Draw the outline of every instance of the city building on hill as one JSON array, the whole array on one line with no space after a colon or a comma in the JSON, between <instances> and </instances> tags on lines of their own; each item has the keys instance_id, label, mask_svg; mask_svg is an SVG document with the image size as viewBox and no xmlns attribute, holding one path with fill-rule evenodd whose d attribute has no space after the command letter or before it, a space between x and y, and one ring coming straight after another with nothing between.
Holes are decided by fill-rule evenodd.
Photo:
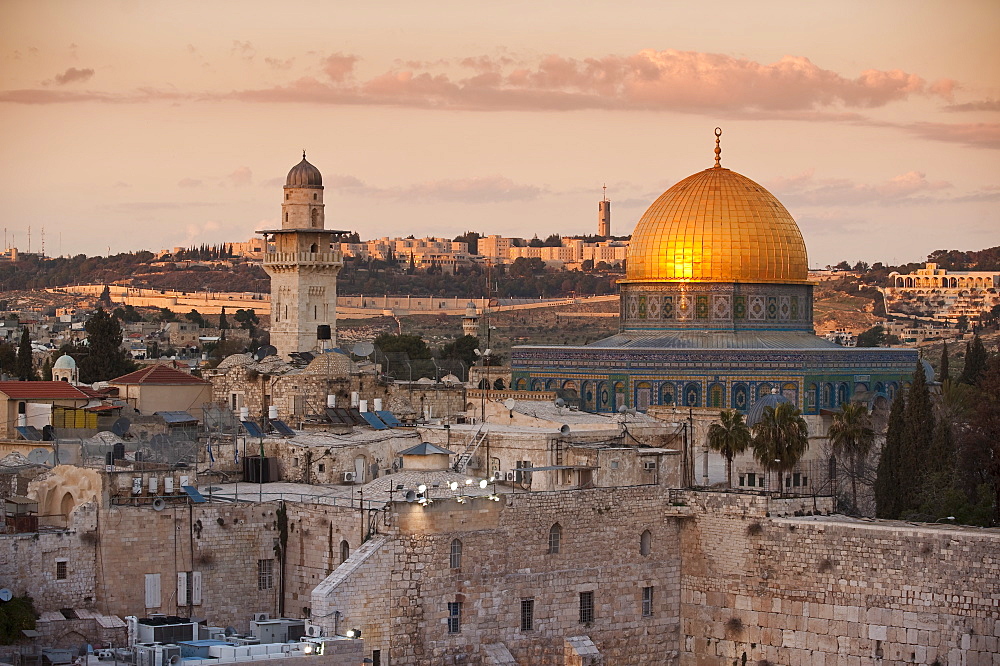
<instances>
[{"instance_id":1,"label":"city building on hill","mask_svg":"<svg viewBox=\"0 0 1000 666\"><path fill-rule=\"evenodd\" d=\"M886 302L887 310L904 314L930 316L936 319L954 323L961 317L971 320L978 318L1000 303L1000 271L951 271L941 268L935 263L927 263L925 267L908 274L901 274L895 271L889 274L889 284L882 289Z\"/></svg>"},{"instance_id":2,"label":"city building on hill","mask_svg":"<svg viewBox=\"0 0 1000 666\"><path fill-rule=\"evenodd\" d=\"M580 409L611 413L624 407L645 411L655 406L746 410L774 389L794 403L817 427L823 414L859 397L886 405L911 377L918 359L914 350L845 348L813 334L813 284L808 280L806 247L796 223L782 204L761 185L722 166L717 142L716 164L677 183L658 198L638 222L628 250L626 279L621 283L620 333L585 346L521 346L512 350L512 389L571 392L578 397Z\"/></svg>"}]
</instances>

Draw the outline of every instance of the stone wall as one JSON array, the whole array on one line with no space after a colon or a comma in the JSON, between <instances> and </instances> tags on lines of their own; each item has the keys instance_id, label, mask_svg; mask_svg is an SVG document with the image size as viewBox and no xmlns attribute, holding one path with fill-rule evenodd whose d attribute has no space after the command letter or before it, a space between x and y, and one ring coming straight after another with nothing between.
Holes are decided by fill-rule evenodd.
<instances>
[{"instance_id":1,"label":"stone wall","mask_svg":"<svg viewBox=\"0 0 1000 666\"><path fill-rule=\"evenodd\" d=\"M346 622L359 621L369 647L389 654L393 664L436 664L487 663L485 646L504 644L518 663L563 664L565 637L588 635L610 663L675 664L679 647L679 589L680 583L679 512L663 508L663 488L643 487L507 495L498 502L478 498L462 504L442 499L425 507L403 503L394 504L387 539L334 573L314 594L315 621L330 625L337 610L343 613ZM534 600L534 619L530 630L521 631L521 601ZM581 623L580 592L593 593L593 620ZM449 632L449 601L462 603L460 631ZM550 553L550 530L556 522L561 527L558 552ZM451 568L452 543L461 542L461 566ZM383 635L380 628L382 599L388 604L388 630ZM653 588L649 614L643 615L643 587ZM650 553L640 553L641 534L650 531Z\"/></svg>"},{"instance_id":2,"label":"stone wall","mask_svg":"<svg viewBox=\"0 0 1000 666\"><path fill-rule=\"evenodd\" d=\"M808 517L775 517L809 510L810 506L781 506L763 497L701 494L696 520L685 522L681 532L684 563L681 590L683 664L694 666L728 666L745 663L848 665L877 664L999 664L1000 642L1000 534L994 531Z\"/></svg>"}]
</instances>

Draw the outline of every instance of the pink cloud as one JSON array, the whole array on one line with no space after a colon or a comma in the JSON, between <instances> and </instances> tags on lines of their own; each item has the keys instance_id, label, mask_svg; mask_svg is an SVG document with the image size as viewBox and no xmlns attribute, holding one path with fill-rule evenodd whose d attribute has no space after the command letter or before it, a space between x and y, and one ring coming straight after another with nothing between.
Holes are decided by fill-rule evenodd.
<instances>
[{"instance_id":1,"label":"pink cloud","mask_svg":"<svg viewBox=\"0 0 1000 666\"><path fill-rule=\"evenodd\" d=\"M185 188L196 188L202 186L202 181L198 179L188 178L183 178L178 183L178 187Z\"/></svg>"},{"instance_id":2,"label":"pink cloud","mask_svg":"<svg viewBox=\"0 0 1000 666\"><path fill-rule=\"evenodd\" d=\"M781 200L791 205L847 206L855 205L917 203L949 201L939 197L929 195L934 192L952 188L952 184L945 181L929 181L924 173L912 171L901 174L881 183L869 184L856 183L845 179L831 179L817 180L811 170L796 176L777 179L768 183L768 187L774 191Z\"/></svg>"},{"instance_id":3,"label":"pink cloud","mask_svg":"<svg viewBox=\"0 0 1000 666\"><path fill-rule=\"evenodd\" d=\"M905 130L926 139L956 143L974 147L994 149L1000 148L1000 123L976 123L954 124L922 122L901 126Z\"/></svg>"},{"instance_id":4,"label":"pink cloud","mask_svg":"<svg viewBox=\"0 0 1000 666\"><path fill-rule=\"evenodd\" d=\"M250 185L252 181L252 172L250 168L245 166L241 166L231 173L226 177L230 184L235 187L241 187Z\"/></svg>"},{"instance_id":5,"label":"pink cloud","mask_svg":"<svg viewBox=\"0 0 1000 666\"><path fill-rule=\"evenodd\" d=\"M1000 111L1000 100L988 99L946 106L944 110L951 111L961 112L972 111L984 111L991 112Z\"/></svg>"},{"instance_id":6,"label":"pink cloud","mask_svg":"<svg viewBox=\"0 0 1000 666\"><path fill-rule=\"evenodd\" d=\"M326 58L323 64L324 71L331 80L336 83L342 82L353 74L353 69L358 59L356 56L339 54L339 53L330 56Z\"/></svg>"},{"instance_id":7,"label":"pink cloud","mask_svg":"<svg viewBox=\"0 0 1000 666\"><path fill-rule=\"evenodd\" d=\"M89 80L94 74L94 70L90 68L83 68L81 69L70 67L62 73L54 76L54 82L59 85L63 85Z\"/></svg>"}]
</instances>

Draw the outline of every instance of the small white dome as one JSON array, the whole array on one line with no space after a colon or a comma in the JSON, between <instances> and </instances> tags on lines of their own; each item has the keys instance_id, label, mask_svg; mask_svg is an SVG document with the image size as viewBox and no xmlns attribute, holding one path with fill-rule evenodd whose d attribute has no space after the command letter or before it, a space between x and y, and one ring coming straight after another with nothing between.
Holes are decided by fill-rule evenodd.
<instances>
[{"instance_id":1,"label":"small white dome","mask_svg":"<svg viewBox=\"0 0 1000 666\"><path fill-rule=\"evenodd\" d=\"M52 367L53 370L58 370L62 369L69 370L74 370L77 368L77 364L73 357L67 354L65 354L57 359Z\"/></svg>"}]
</instances>

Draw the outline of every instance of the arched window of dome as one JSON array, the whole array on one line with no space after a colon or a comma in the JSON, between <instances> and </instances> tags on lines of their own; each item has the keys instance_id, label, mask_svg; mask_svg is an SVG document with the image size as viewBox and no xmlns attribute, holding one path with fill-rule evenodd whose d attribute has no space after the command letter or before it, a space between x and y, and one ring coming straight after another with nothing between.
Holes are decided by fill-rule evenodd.
<instances>
[{"instance_id":1,"label":"arched window of dome","mask_svg":"<svg viewBox=\"0 0 1000 666\"><path fill-rule=\"evenodd\" d=\"M642 411L646 411L651 403L652 397L652 388L650 383L646 382L641 382L636 385L635 396L635 405L637 410Z\"/></svg>"},{"instance_id":2,"label":"arched window of dome","mask_svg":"<svg viewBox=\"0 0 1000 666\"><path fill-rule=\"evenodd\" d=\"M732 399L731 403L732 407L740 411L745 411L749 408L748 399L748 386L744 383L738 383L733 386L732 393Z\"/></svg>"},{"instance_id":3,"label":"arched window of dome","mask_svg":"<svg viewBox=\"0 0 1000 666\"><path fill-rule=\"evenodd\" d=\"M462 541L456 538L451 542L450 546L449 565L451 569L460 569L462 565L463 546Z\"/></svg>"},{"instance_id":4,"label":"arched window of dome","mask_svg":"<svg viewBox=\"0 0 1000 666\"><path fill-rule=\"evenodd\" d=\"M684 406L695 407L700 407L700 385L694 382L690 382L685 385L683 394L684 402Z\"/></svg>"},{"instance_id":5,"label":"arched window of dome","mask_svg":"<svg viewBox=\"0 0 1000 666\"><path fill-rule=\"evenodd\" d=\"M550 528L548 536L548 554L559 554L561 546L562 534L562 526L558 523L554 523Z\"/></svg>"},{"instance_id":6,"label":"arched window of dome","mask_svg":"<svg viewBox=\"0 0 1000 666\"><path fill-rule=\"evenodd\" d=\"M798 387L796 383L788 382L782 385L781 390L781 394L795 404L798 404Z\"/></svg>"},{"instance_id":7,"label":"arched window of dome","mask_svg":"<svg viewBox=\"0 0 1000 666\"><path fill-rule=\"evenodd\" d=\"M341 563L346 562L350 555L350 547L348 541L342 539L340 546L340 551Z\"/></svg>"},{"instance_id":8,"label":"arched window of dome","mask_svg":"<svg viewBox=\"0 0 1000 666\"><path fill-rule=\"evenodd\" d=\"M557 380L553 379L548 379L545 384L545 390L548 391L554 390L558 384Z\"/></svg>"},{"instance_id":9,"label":"arched window of dome","mask_svg":"<svg viewBox=\"0 0 1000 666\"><path fill-rule=\"evenodd\" d=\"M616 382L614 385L614 391L612 409L616 410L620 407L626 405L625 386L624 382Z\"/></svg>"},{"instance_id":10,"label":"arched window of dome","mask_svg":"<svg viewBox=\"0 0 1000 666\"><path fill-rule=\"evenodd\" d=\"M641 535L640 540L640 554L643 556L648 556L651 551L651 533L649 530L645 530Z\"/></svg>"},{"instance_id":11,"label":"arched window of dome","mask_svg":"<svg viewBox=\"0 0 1000 666\"><path fill-rule=\"evenodd\" d=\"M806 407L808 411L816 411L818 400L818 386L814 383L808 387L806 397Z\"/></svg>"},{"instance_id":12,"label":"arched window of dome","mask_svg":"<svg viewBox=\"0 0 1000 666\"><path fill-rule=\"evenodd\" d=\"M841 382L838 388L837 395L837 400L836 407L847 403L848 399L848 386L846 382Z\"/></svg>"},{"instance_id":13,"label":"arched window of dome","mask_svg":"<svg viewBox=\"0 0 1000 666\"><path fill-rule=\"evenodd\" d=\"M516 380L515 385L515 389L520 390L525 390L526 386L526 381L524 378L520 378Z\"/></svg>"},{"instance_id":14,"label":"arched window of dome","mask_svg":"<svg viewBox=\"0 0 1000 666\"><path fill-rule=\"evenodd\" d=\"M673 384L662 384L660 391L660 405L673 405L675 401L675 390Z\"/></svg>"},{"instance_id":15,"label":"arched window of dome","mask_svg":"<svg viewBox=\"0 0 1000 666\"><path fill-rule=\"evenodd\" d=\"M823 397L821 406L828 407L832 407L834 402L835 397L833 392L833 388L831 383L826 383L823 387Z\"/></svg>"},{"instance_id":16,"label":"arched window of dome","mask_svg":"<svg viewBox=\"0 0 1000 666\"><path fill-rule=\"evenodd\" d=\"M713 408L720 408L724 407L724 387L718 383L714 383L709 387L708 403L708 407Z\"/></svg>"},{"instance_id":17,"label":"arched window of dome","mask_svg":"<svg viewBox=\"0 0 1000 666\"><path fill-rule=\"evenodd\" d=\"M544 390L544 385L541 379L536 378L531 380L530 390L535 391L539 391Z\"/></svg>"},{"instance_id":18,"label":"arched window of dome","mask_svg":"<svg viewBox=\"0 0 1000 666\"><path fill-rule=\"evenodd\" d=\"M757 385L757 400L771 394L772 387L770 383L764 382Z\"/></svg>"},{"instance_id":19,"label":"arched window of dome","mask_svg":"<svg viewBox=\"0 0 1000 666\"><path fill-rule=\"evenodd\" d=\"M311 210L311 223L313 227L319 227L319 211L316 207Z\"/></svg>"}]
</instances>

